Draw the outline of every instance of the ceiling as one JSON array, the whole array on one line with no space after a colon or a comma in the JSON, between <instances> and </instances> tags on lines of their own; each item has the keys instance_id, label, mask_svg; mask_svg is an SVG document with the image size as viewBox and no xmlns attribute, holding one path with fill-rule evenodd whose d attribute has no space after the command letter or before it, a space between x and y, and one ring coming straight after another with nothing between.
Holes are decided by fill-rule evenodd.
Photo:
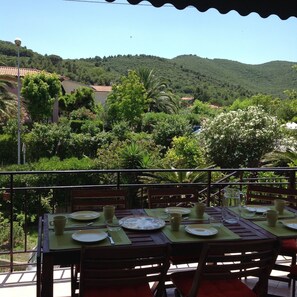
<instances>
[{"instance_id":1,"label":"ceiling","mask_svg":"<svg viewBox=\"0 0 297 297\"><path fill-rule=\"evenodd\" d=\"M190 6L196 7L200 12L204 12L211 8L215 8L217 10L222 14L225 14L233 10L238 12L240 15L245 16L253 12L258 13L261 17L265 18L271 15L277 15L279 18L284 20L290 17L297 17L297 0L146 0L149 2L155 7L160 7L166 4L171 4L180 10ZM131 4L136 5L144 0L126 0ZM116 0L105 0L108 2L113 2Z\"/></svg>"}]
</instances>

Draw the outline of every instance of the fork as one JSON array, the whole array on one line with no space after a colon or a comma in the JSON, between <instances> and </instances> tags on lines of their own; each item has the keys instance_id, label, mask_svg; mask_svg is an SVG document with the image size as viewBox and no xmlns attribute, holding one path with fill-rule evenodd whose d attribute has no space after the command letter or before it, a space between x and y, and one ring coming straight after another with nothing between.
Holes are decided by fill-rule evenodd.
<instances>
[{"instance_id":1,"label":"fork","mask_svg":"<svg viewBox=\"0 0 297 297\"><path fill-rule=\"evenodd\" d=\"M112 237L108 231L107 232L107 236L109 240L111 245L115 245L115 243L113 239L112 238Z\"/></svg>"}]
</instances>

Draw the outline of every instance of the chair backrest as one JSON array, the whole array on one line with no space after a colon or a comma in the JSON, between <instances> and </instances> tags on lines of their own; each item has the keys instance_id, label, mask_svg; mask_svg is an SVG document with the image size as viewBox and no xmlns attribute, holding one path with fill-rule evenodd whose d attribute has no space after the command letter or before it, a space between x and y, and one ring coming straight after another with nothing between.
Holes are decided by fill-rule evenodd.
<instances>
[{"instance_id":1,"label":"chair backrest","mask_svg":"<svg viewBox=\"0 0 297 297\"><path fill-rule=\"evenodd\" d=\"M100 189L86 188L84 189L73 189L71 192L71 205L72 211L87 210L102 210L104 205L115 205L119 209L126 209L126 198L127 192L123 189Z\"/></svg>"},{"instance_id":2,"label":"chair backrest","mask_svg":"<svg viewBox=\"0 0 297 297\"><path fill-rule=\"evenodd\" d=\"M79 297L83 297L88 290L96 290L112 288L119 287L132 288L136 285L145 284L152 282L158 282L156 289L156 296L162 296L164 290L166 274L169 267L169 245L165 245L143 246L139 247L135 246L95 247L82 247L81 254L81 263Z\"/></svg>"},{"instance_id":3,"label":"chair backrest","mask_svg":"<svg viewBox=\"0 0 297 297\"><path fill-rule=\"evenodd\" d=\"M248 276L259 278L253 290L258 294L257 296L262 296L263 292L267 289L268 278L275 263L279 249L280 244L277 239L267 239L247 242L238 241L205 243L201 253L189 297L197 296L196 295L202 280L218 280L237 279L244 278Z\"/></svg>"},{"instance_id":4,"label":"chair backrest","mask_svg":"<svg viewBox=\"0 0 297 297\"><path fill-rule=\"evenodd\" d=\"M254 184L249 184L247 188L247 203L252 204L263 203L272 204L274 199L281 199L285 200L291 205L296 207L297 205L297 190L295 189L280 188L271 186L265 186Z\"/></svg>"},{"instance_id":5,"label":"chair backrest","mask_svg":"<svg viewBox=\"0 0 297 297\"><path fill-rule=\"evenodd\" d=\"M148 188L148 202L149 208L161 208L171 206L176 206L191 207L193 203L198 202L198 193L196 189L192 187L164 187L160 188Z\"/></svg>"}]
</instances>

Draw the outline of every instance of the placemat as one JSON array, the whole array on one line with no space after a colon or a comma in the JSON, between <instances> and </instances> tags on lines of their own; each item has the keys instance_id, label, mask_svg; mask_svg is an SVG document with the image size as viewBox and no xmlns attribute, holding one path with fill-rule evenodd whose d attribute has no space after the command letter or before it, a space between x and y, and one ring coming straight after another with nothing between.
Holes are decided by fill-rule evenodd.
<instances>
[{"instance_id":1,"label":"placemat","mask_svg":"<svg viewBox=\"0 0 297 297\"><path fill-rule=\"evenodd\" d=\"M54 216L59 215L64 215L68 218L66 224L65 229L78 229L83 227L92 222L92 226L96 227L97 226L105 226L105 224L103 214L102 212L99 212L100 215L98 219L85 221L75 220L69 217L70 214L48 214L48 228L50 229L54 229L54 228L50 223L53 219Z\"/></svg>"},{"instance_id":2,"label":"placemat","mask_svg":"<svg viewBox=\"0 0 297 297\"><path fill-rule=\"evenodd\" d=\"M234 209L229 209L231 210L235 213L240 214L241 217L245 219L252 220L266 220L266 219L265 215L260 213L256 213L255 215L251 216L240 211L240 210L236 208ZM283 214L279 215L280 220L281 219L288 218L294 218L295 216L296 215L292 212L288 210L284 210ZM270 207L273 208L273 207L274 206Z\"/></svg>"},{"instance_id":3,"label":"placemat","mask_svg":"<svg viewBox=\"0 0 297 297\"><path fill-rule=\"evenodd\" d=\"M83 243L76 241L72 239L72 234L78 231L72 230L73 231L67 230L69 231L65 231L63 235L57 236L55 235L54 231L49 231L49 244L50 250L70 249L81 248L82 245L103 246L109 246L111 245L109 239L107 238L101 241L94 243ZM130 240L123 229L122 229L118 231L110 232L110 233L115 243L115 245L124 245L131 244ZM106 229L98 229L98 230L102 231L106 231ZM97 229L92 229L92 230L96 230Z\"/></svg>"},{"instance_id":4,"label":"placemat","mask_svg":"<svg viewBox=\"0 0 297 297\"><path fill-rule=\"evenodd\" d=\"M145 211L147 215L157 217L165 220L168 219L168 215L165 211L165 208L156 208L152 209L145 209ZM198 219L193 208L190 208L191 212L190 213L183 216L189 220L206 220L210 217L209 216L206 212L205 214L204 212L203 219Z\"/></svg>"},{"instance_id":5,"label":"placemat","mask_svg":"<svg viewBox=\"0 0 297 297\"><path fill-rule=\"evenodd\" d=\"M285 237L293 236L291 237L297 237L297 230L290 229L282 224L280 221L277 222L275 227L269 227L267 221L255 221L254 223L276 236L280 237L284 236Z\"/></svg>"},{"instance_id":6,"label":"placemat","mask_svg":"<svg viewBox=\"0 0 297 297\"><path fill-rule=\"evenodd\" d=\"M190 234L185 231L185 227L186 226L182 225L179 231L172 231L170 226L165 226L162 230L162 231L171 242L192 242L220 240L236 240L240 239L240 236L234 233L226 227L224 226L218 227L218 233L212 236L204 237L202 237ZM206 226L211 226L208 224L201 224L201 227Z\"/></svg>"}]
</instances>

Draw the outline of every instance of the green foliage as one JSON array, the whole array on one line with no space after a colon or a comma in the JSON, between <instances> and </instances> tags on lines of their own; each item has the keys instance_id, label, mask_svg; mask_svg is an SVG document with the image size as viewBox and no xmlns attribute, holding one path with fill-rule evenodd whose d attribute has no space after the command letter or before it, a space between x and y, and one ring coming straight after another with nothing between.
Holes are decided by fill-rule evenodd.
<instances>
[{"instance_id":1,"label":"green foliage","mask_svg":"<svg viewBox=\"0 0 297 297\"><path fill-rule=\"evenodd\" d=\"M269 153L265 155L262 161L267 167L296 167L297 165L297 150L293 150L288 148L286 151L274 151Z\"/></svg>"},{"instance_id":2,"label":"green foliage","mask_svg":"<svg viewBox=\"0 0 297 297\"><path fill-rule=\"evenodd\" d=\"M160 166L160 154L159 156L160 148L154 142L148 134L142 133L130 133L130 140L119 141L118 139L114 139L112 142L102 145L98 150L97 158L98 166L103 169L130 168L152 168Z\"/></svg>"},{"instance_id":3,"label":"green foliage","mask_svg":"<svg viewBox=\"0 0 297 297\"><path fill-rule=\"evenodd\" d=\"M285 122L297 122L297 99L284 99L286 100L282 100L282 101L278 108L276 112L277 117Z\"/></svg>"},{"instance_id":4,"label":"green foliage","mask_svg":"<svg viewBox=\"0 0 297 297\"><path fill-rule=\"evenodd\" d=\"M39 122L46 121L52 116L53 108L54 103L61 94L61 84L59 79L56 74L49 74L43 71L43 72L36 74L29 74L24 77L22 84L22 88L21 92L25 100L27 108L30 114L31 118L33 122Z\"/></svg>"},{"instance_id":5,"label":"green foliage","mask_svg":"<svg viewBox=\"0 0 297 297\"><path fill-rule=\"evenodd\" d=\"M198 100L195 100L191 108L191 111L195 114L199 115L201 117L203 116L204 118L213 117L217 114L218 114L218 110L216 108L212 107L211 107L209 103L204 103Z\"/></svg>"},{"instance_id":6,"label":"green foliage","mask_svg":"<svg viewBox=\"0 0 297 297\"><path fill-rule=\"evenodd\" d=\"M166 152L165 159L165 163L166 163L175 168L198 168L207 167L205 163L205 159L203 154L203 150L198 139L192 136L181 136L179 137L174 137L172 143L172 147Z\"/></svg>"},{"instance_id":7,"label":"green foliage","mask_svg":"<svg viewBox=\"0 0 297 297\"><path fill-rule=\"evenodd\" d=\"M106 102L108 117L108 121L112 124L118 121L127 121L134 130L138 128L141 123L141 117L144 112L147 111L147 95L144 87L140 80L135 71L129 71L128 75L121 78L121 83L113 86L111 94L108 97Z\"/></svg>"},{"instance_id":8,"label":"green foliage","mask_svg":"<svg viewBox=\"0 0 297 297\"><path fill-rule=\"evenodd\" d=\"M70 113L69 118L72 120L83 120L81 121L88 120L93 120L97 117L96 116L91 110L86 108L87 107L81 107L79 108L74 110Z\"/></svg>"},{"instance_id":9,"label":"green foliage","mask_svg":"<svg viewBox=\"0 0 297 297\"><path fill-rule=\"evenodd\" d=\"M11 88L16 85L12 81L11 83L12 78L8 77L4 77L2 76L0 80L0 123L2 122L6 122L10 116L12 116L17 113L16 112L16 100L15 96L11 93L9 92L9 88Z\"/></svg>"},{"instance_id":10,"label":"green foliage","mask_svg":"<svg viewBox=\"0 0 297 297\"><path fill-rule=\"evenodd\" d=\"M59 125L55 123L53 124L43 124L35 123L30 133L26 134L23 141L25 142L26 146L27 156L27 160L31 162L37 161L41 158L45 157L49 158L54 156L58 156L63 159L68 155L66 150L67 146L67 141L70 137L70 131L71 131L69 123L67 124Z\"/></svg>"},{"instance_id":11,"label":"green foliage","mask_svg":"<svg viewBox=\"0 0 297 297\"><path fill-rule=\"evenodd\" d=\"M73 93L65 95L59 98L60 108L64 111L65 111L69 113L80 109L94 111L95 109L94 96L94 92L91 88L85 87L78 87Z\"/></svg>"},{"instance_id":12,"label":"green foliage","mask_svg":"<svg viewBox=\"0 0 297 297\"><path fill-rule=\"evenodd\" d=\"M84 121L83 125L81 127L81 133L87 133L91 135L92 136L94 136L101 132L102 132L103 128L103 122L100 120L92 120L94 121L89 120L88 121Z\"/></svg>"},{"instance_id":13,"label":"green foliage","mask_svg":"<svg viewBox=\"0 0 297 297\"><path fill-rule=\"evenodd\" d=\"M154 71L147 68L139 68L136 72L144 86L146 91L149 105L149 111L158 112L163 112L171 114L172 113L177 113L180 107L180 102L179 98L175 96L169 91L167 83L164 79L159 77L155 75Z\"/></svg>"},{"instance_id":14,"label":"green foliage","mask_svg":"<svg viewBox=\"0 0 297 297\"><path fill-rule=\"evenodd\" d=\"M280 128L275 118L270 116L260 108L254 107L250 107L245 110L231 111L227 113L221 114L205 125L202 131L205 140L206 150L211 161L223 168L252 167L257 167L262 156L273 149L280 135Z\"/></svg>"},{"instance_id":15,"label":"green foliage","mask_svg":"<svg viewBox=\"0 0 297 297\"><path fill-rule=\"evenodd\" d=\"M10 244L10 221L9 219L5 219L0 212L0 249L3 250L7 250L11 248L12 248ZM12 234L13 240L13 247L15 248L21 244L22 240L24 237L24 231L22 227L17 221L13 221L13 236Z\"/></svg>"},{"instance_id":16,"label":"green foliage","mask_svg":"<svg viewBox=\"0 0 297 297\"><path fill-rule=\"evenodd\" d=\"M101 85L111 85L119 82L121 77L127 73L127 69L132 69L145 68L154 69L156 76L166 78L166 82L168 87L174 94L178 94L180 97L189 95L202 101L206 100L213 103L217 103L221 105L227 105L238 98L250 97L253 94L262 93L271 94L275 96L283 97L283 91L288 89L293 89L296 84L296 73L293 62L276 61L258 65L249 65L229 60L200 58L194 55L184 55L171 59L167 59L154 56L142 55L121 55L105 57L98 57L83 59L69 59L61 60L59 56L53 55L41 55L22 46L20 49L20 61L21 67L26 67L44 70L50 72L55 72L67 77L75 81L79 81L86 84ZM16 48L14 44L10 42L0 41L0 61L4 65L15 67L15 58L17 54Z\"/></svg>"},{"instance_id":17,"label":"green foliage","mask_svg":"<svg viewBox=\"0 0 297 297\"><path fill-rule=\"evenodd\" d=\"M1 165L5 165L13 163L17 161L17 143L16 138L13 137L13 136L6 134L0 134L0 163Z\"/></svg>"},{"instance_id":18,"label":"green foliage","mask_svg":"<svg viewBox=\"0 0 297 297\"><path fill-rule=\"evenodd\" d=\"M154 126L152 133L153 134L153 138L156 144L159 145L163 146L167 148L170 147L173 137L184 136L189 134L192 130L191 126L189 122L185 116L179 115L166 115L163 119L157 122Z\"/></svg>"}]
</instances>

